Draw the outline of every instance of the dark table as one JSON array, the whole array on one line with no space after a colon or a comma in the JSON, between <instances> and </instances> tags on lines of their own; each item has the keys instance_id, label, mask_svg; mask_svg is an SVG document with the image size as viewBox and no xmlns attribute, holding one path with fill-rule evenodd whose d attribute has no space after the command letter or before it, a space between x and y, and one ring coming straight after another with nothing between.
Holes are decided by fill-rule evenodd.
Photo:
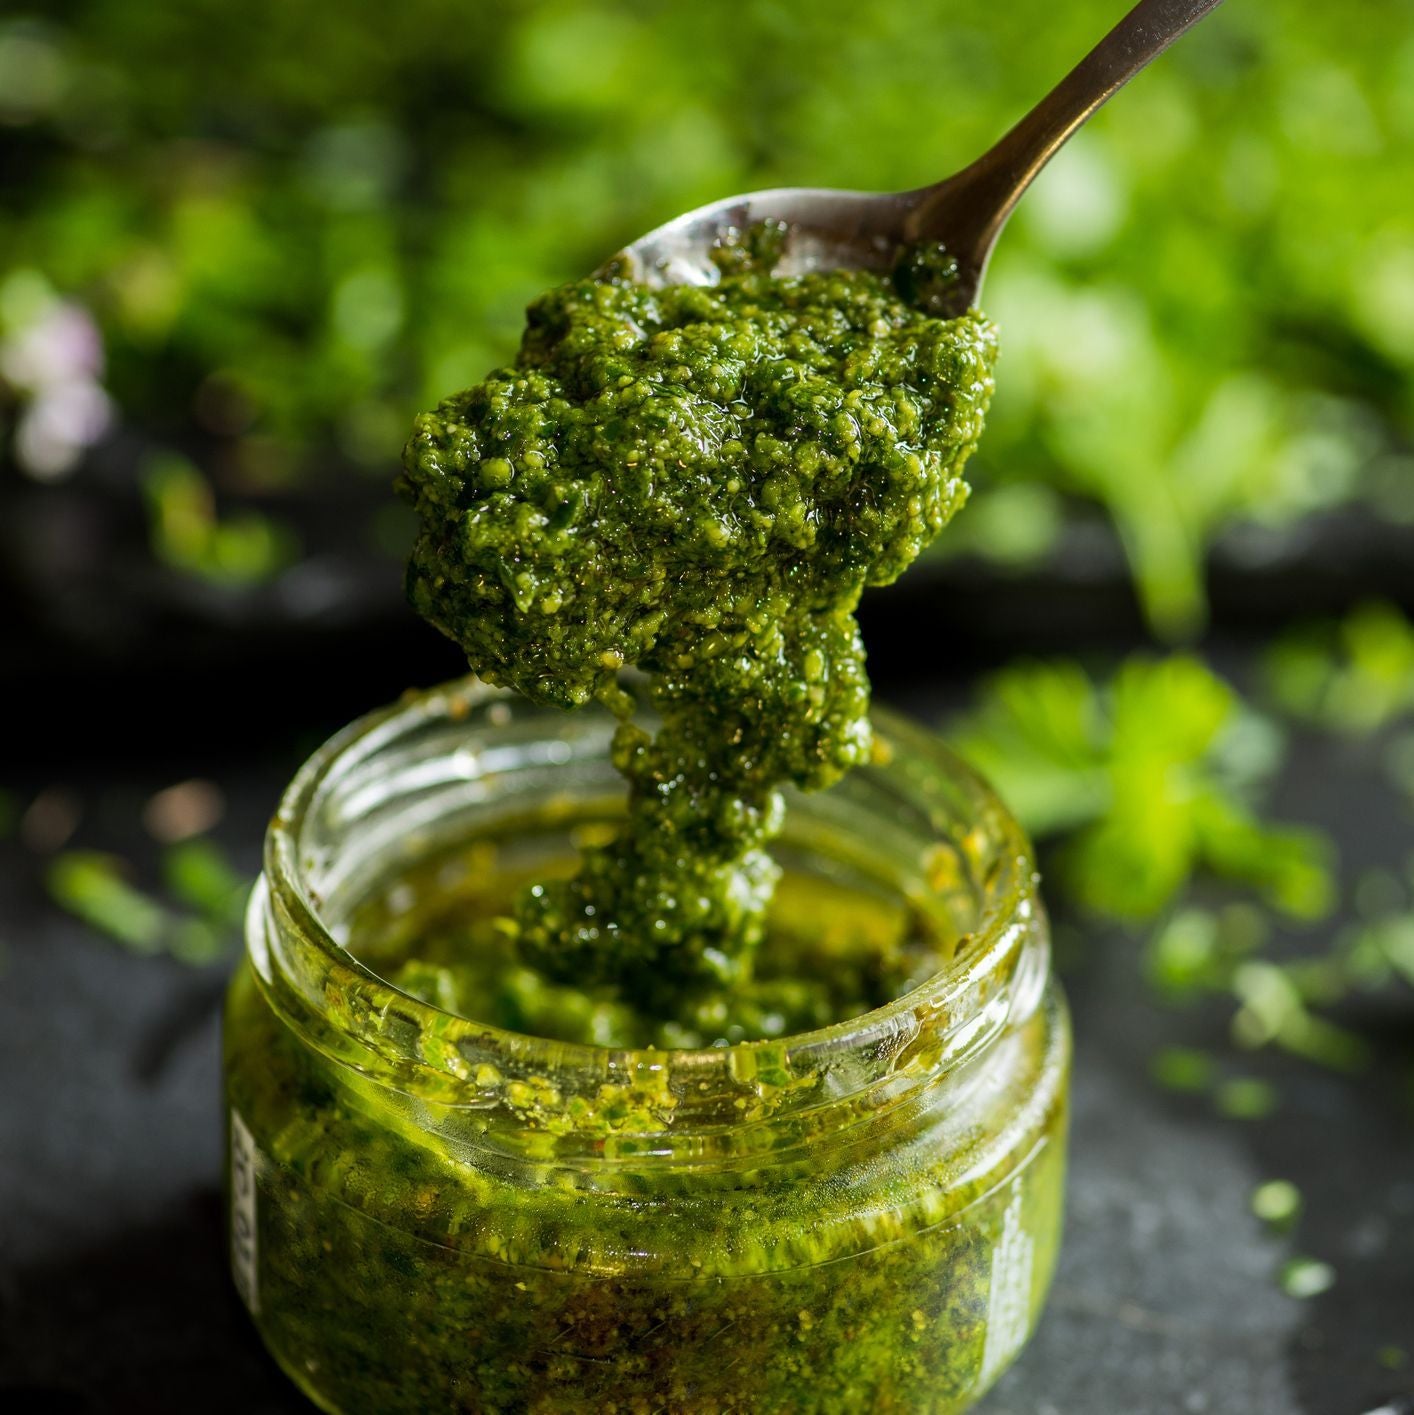
<instances>
[{"instance_id":1,"label":"dark table","mask_svg":"<svg viewBox=\"0 0 1414 1415\"><path fill-rule=\"evenodd\" d=\"M1353 1415L1378 1410L1414 1411L1414 1016L1407 1003L1363 1019L1379 1058L1372 1073L1352 1082L1280 1055L1242 1056L1227 1041L1223 1005L1176 1011L1157 1004L1143 985L1133 941L1113 934L1065 948L1077 1042L1067 1238L1050 1305L1036 1339L982 1408L990 1415ZM22 1415L101 1412L261 1415L308 1410L265 1356L227 1282L220 1228L218 1006L227 964L201 969L131 956L55 910L43 896L41 859L13 839L0 848L0 1409ZM1305 744L1284 793L1285 815L1321 821L1338 832L1350 864L1399 861L1414 842L1408 807L1378 796L1344 746ZM187 741L166 760L158 749L127 765L59 759L9 763L3 784L27 793L61 777L82 785L82 842L130 848L145 795L186 775L212 772L212 749ZM1276 1081L1282 1103L1268 1118L1248 1122L1219 1116L1206 1099L1163 1091L1147 1077L1151 1055L1165 1042L1212 1047L1236 1067ZM255 870L262 822L297 757L313 740L286 745L216 770L230 805L218 833L242 867ZM1276 1176L1298 1182L1306 1205L1295 1233L1276 1235L1250 1213L1253 1187ZM1295 1252L1333 1264L1335 1287L1308 1301L1284 1296L1276 1273ZM937 715L933 693L893 693L923 717Z\"/></svg>"}]
</instances>

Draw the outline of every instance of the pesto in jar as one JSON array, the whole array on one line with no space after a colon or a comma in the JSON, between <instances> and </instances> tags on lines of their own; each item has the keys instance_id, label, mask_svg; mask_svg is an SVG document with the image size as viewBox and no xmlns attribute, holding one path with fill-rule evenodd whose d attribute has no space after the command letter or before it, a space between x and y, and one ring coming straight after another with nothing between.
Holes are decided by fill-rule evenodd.
<instances>
[{"instance_id":1,"label":"pesto in jar","mask_svg":"<svg viewBox=\"0 0 1414 1415\"><path fill-rule=\"evenodd\" d=\"M232 1144L232 1267L266 1343L291 1376L329 1412L680 1415L888 1412L956 1415L994 1381L1032 1329L1052 1271L1060 1222L1069 1040L1025 839L989 790L925 731L879 713L879 739L890 748L829 792L795 796L775 852L782 869L751 993L735 995L733 1024L769 1035L768 1003L813 1030L689 1050L667 1031L643 1038L644 1019L611 988L560 984L496 951L497 926L530 881L569 878L582 847L606 842L623 819L603 712L566 715L467 683L419 695L342 733L305 765L280 804L248 924L249 955L228 996L225 1067ZM901 989L901 997L826 1029L817 1020Z\"/></svg>"},{"instance_id":2,"label":"pesto in jar","mask_svg":"<svg viewBox=\"0 0 1414 1415\"><path fill-rule=\"evenodd\" d=\"M518 360L419 418L406 450L402 489L421 517L409 571L410 598L421 613L461 645L477 675L540 703L574 708L597 698L621 717L613 759L628 783L628 817L610 842L585 850L575 875L530 886L515 903L506 946L553 985L607 989L641 1019L682 1024L697 1041L711 1016L724 1039L751 1002L756 963L778 870L767 849L782 824L782 786L820 790L871 755L867 680L855 611L863 589L895 580L965 501L964 464L976 445L993 385L994 328L976 312L944 319L923 307L951 265L939 248L910 250L895 273L831 272L775 277L760 232L721 253L719 284L652 289L621 279L576 281L534 302ZM635 703L618 678L626 666L641 670L660 726L651 734L629 720Z\"/></svg>"},{"instance_id":3,"label":"pesto in jar","mask_svg":"<svg viewBox=\"0 0 1414 1415\"><path fill-rule=\"evenodd\" d=\"M686 1048L779 1038L813 1030L886 1004L946 966L956 944L955 930L903 900L878 891L863 895L821 879L783 873L772 898L766 934L753 974L726 997L712 991L683 998L670 1013L653 1016L611 983L562 982L521 959L505 938L506 905L515 898L493 842L478 841L449 858L434 860L390 894L381 891L363 903L348 925L349 946L359 959L400 990L447 1012L539 1038L614 1048ZM572 874L573 859L551 873L542 868L525 877L519 891ZM480 893L469 883L479 877L498 881L496 894ZM597 839L605 833L597 827L579 833ZM462 881L461 892L449 892L448 879Z\"/></svg>"},{"instance_id":4,"label":"pesto in jar","mask_svg":"<svg viewBox=\"0 0 1414 1415\"><path fill-rule=\"evenodd\" d=\"M250 959L229 994L226 1069L231 1115L233 1269L268 1345L296 1381L330 1411L603 1412L685 1415L959 1411L991 1384L1031 1330L1050 1276L1059 1227L1068 1035L1024 839L984 786L924 734L895 721L875 741L856 608L864 588L894 580L958 509L992 386L995 332L977 312L945 319L926 308L950 267L939 250L911 251L893 275L851 272L777 278L756 239L723 251L719 284L652 290L621 279L577 281L535 302L518 360L417 420L401 485L421 516L408 579L414 605L462 646L477 676L532 700L529 707L477 686L423 697L330 743L296 779L271 830L267 881L251 912ZM599 720L554 713L596 701L617 719L611 735Z\"/></svg>"}]
</instances>

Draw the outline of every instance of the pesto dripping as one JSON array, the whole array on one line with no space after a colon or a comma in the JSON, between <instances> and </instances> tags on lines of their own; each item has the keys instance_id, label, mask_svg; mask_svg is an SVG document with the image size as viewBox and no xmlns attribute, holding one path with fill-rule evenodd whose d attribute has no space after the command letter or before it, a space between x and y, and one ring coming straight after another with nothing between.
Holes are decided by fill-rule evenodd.
<instances>
[{"instance_id":1,"label":"pesto dripping","mask_svg":"<svg viewBox=\"0 0 1414 1415\"><path fill-rule=\"evenodd\" d=\"M597 699L620 715L613 760L628 782L628 816L612 842L584 850L577 874L527 888L513 908L518 958L555 981L612 988L634 1008L661 1018L747 988L778 872L767 847L782 825L782 788L823 789L870 756L869 687L855 611L864 588L893 581L960 508L967 494L962 468L976 445L993 385L995 330L978 312L942 319L914 302L947 257L929 249L909 253L898 274L827 272L780 278L739 251L727 251L719 284L652 289L621 279L575 281L533 302L518 359L419 417L406 450L401 488L421 518L407 580L415 608L462 647L474 672L540 703L572 708ZM640 669L660 724L652 734L628 720L635 704L618 677L627 666Z\"/></svg>"}]
</instances>

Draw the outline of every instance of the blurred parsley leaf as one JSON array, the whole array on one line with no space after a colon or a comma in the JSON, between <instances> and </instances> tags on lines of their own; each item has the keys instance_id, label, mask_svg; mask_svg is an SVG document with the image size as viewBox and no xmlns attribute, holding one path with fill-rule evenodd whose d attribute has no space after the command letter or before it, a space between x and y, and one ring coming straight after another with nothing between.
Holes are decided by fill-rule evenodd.
<instances>
[{"instance_id":1,"label":"blurred parsley leaf","mask_svg":"<svg viewBox=\"0 0 1414 1415\"><path fill-rule=\"evenodd\" d=\"M265 583L296 559L299 548L292 532L283 524L259 512L246 508L226 518L218 518L213 492L205 477L189 461L173 455L161 455L150 460L143 471L143 486L148 506L152 549L157 559L171 567L217 584L246 585Z\"/></svg>"},{"instance_id":2,"label":"blurred parsley leaf","mask_svg":"<svg viewBox=\"0 0 1414 1415\"><path fill-rule=\"evenodd\" d=\"M128 882L119 858L95 851L67 851L55 857L47 874L48 889L55 902L97 930L138 953L151 954L161 951L168 932L169 914L164 907Z\"/></svg>"},{"instance_id":3,"label":"blurred parsley leaf","mask_svg":"<svg viewBox=\"0 0 1414 1415\"><path fill-rule=\"evenodd\" d=\"M163 871L166 887L172 897L214 923L235 926L241 922L251 882L233 869L224 851L210 838L199 837L173 846L163 853Z\"/></svg>"},{"instance_id":4,"label":"blurred parsley leaf","mask_svg":"<svg viewBox=\"0 0 1414 1415\"><path fill-rule=\"evenodd\" d=\"M976 707L950 731L954 746L989 778L1034 836L1062 836L1056 855L1056 882L1069 897L1088 909L1124 920L1152 919L1176 898L1196 874L1204 870L1252 888L1271 906L1294 917L1319 918L1331 908L1333 892L1330 845L1317 831L1267 825L1255 814L1251 797L1280 761L1281 741L1274 728L1245 708L1233 690L1199 660L1187 654L1163 658L1131 657L1102 685L1073 663L1029 663L1006 668L983 682Z\"/></svg>"},{"instance_id":5,"label":"blurred parsley leaf","mask_svg":"<svg viewBox=\"0 0 1414 1415\"><path fill-rule=\"evenodd\" d=\"M1388 604L1373 601L1353 609L1344 619L1303 626L1284 634L1267 652L1264 665L1267 682L1276 703L1294 718L1347 735L1368 735L1414 711L1414 627L1400 610Z\"/></svg>"},{"instance_id":6,"label":"blurred parsley leaf","mask_svg":"<svg viewBox=\"0 0 1414 1415\"><path fill-rule=\"evenodd\" d=\"M163 863L168 892L187 909L177 909L130 882L127 863L112 854L78 849L61 852L50 863L46 879L50 896L60 907L137 955L165 954L196 967L222 959L235 936L248 884L229 867L224 855L212 841L193 840L167 850Z\"/></svg>"}]
</instances>

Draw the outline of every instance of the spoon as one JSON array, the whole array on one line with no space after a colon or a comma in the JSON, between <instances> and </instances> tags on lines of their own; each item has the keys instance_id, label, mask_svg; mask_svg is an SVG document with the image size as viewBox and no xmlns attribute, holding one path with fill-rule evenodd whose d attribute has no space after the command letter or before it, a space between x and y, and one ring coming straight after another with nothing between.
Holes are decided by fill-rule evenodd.
<instances>
[{"instance_id":1,"label":"spoon","mask_svg":"<svg viewBox=\"0 0 1414 1415\"><path fill-rule=\"evenodd\" d=\"M716 283L720 275L711 255L725 237L763 222L783 223L786 241L774 272L785 275L835 269L890 270L900 247L919 241L941 242L957 263L959 279L949 292L949 303L957 313L975 304L991 251L1001 230L1022 194L1058 149L1113 94L1222 0L1141 0L1063 80L991 148L960 172L932 185L899 193L875 193L817 188L777 188L734 196L683 214L636 240L604 267L648 286Z\"/></svg>"}]
</instances>

